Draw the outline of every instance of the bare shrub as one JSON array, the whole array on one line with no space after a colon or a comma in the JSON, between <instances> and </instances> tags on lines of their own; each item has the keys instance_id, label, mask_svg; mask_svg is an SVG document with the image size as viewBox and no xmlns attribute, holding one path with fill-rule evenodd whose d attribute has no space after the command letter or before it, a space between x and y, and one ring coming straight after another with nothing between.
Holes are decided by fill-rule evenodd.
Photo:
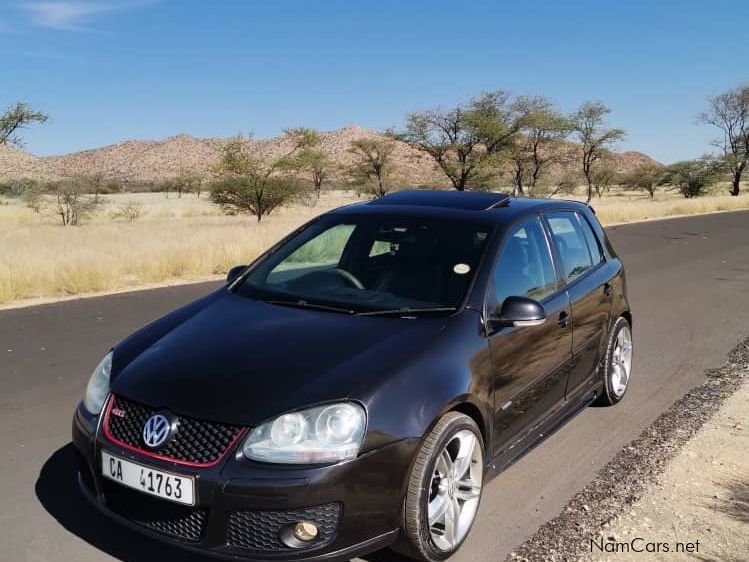
<instances>
[{"instance_id":1,"label":"bare shrub","mask_svg":"<svg viewBox=\"0 0 749 562\"><path fill-rule=\"evenodd\" d=\"M54 200L53 213L59 217L64 226L76 226L89 215L92 213L98 203L96 199L86 195L86 185L80 182L73 180L64 180L50 184L49 188Z\"/></svg>"},{"instance_id":2,"label":"bare shrub","mask_svg":"<svg viewBox=\"0 0 749 562\"><path fill-rule=\"evenodd\" d=\"M125 219L132 222L141 217L142 213L142 206L136 202L130 201L121 205L115 210L110 213L111 218L115 220L118 219Z\"/></svg>"}]
</instances>

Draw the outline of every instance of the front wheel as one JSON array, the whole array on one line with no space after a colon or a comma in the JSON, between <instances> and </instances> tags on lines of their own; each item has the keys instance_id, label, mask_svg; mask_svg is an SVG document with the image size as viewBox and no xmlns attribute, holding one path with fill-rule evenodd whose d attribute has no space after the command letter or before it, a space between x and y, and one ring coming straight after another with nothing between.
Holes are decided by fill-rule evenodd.
<instances>
[{"instance_id":1,"label":"front wheel","mask_svg":"<svg viewBox=\"0 0 749 562\"><path fill-rule=\"evenodd\" d=\"M633 349L631 327L628 320L623 317L619 317L612 328L607 347L604 363L604 381L603 391L596 403L603 405L614 405L623 399L628 387L631 374Z\"/></svg>"},{"instance_id":2,"label":"front wheel","mask_svg":"<svg viewBox=\"0 0 749 562\"><path fill-rule=\"evenodd\" d=\"M483 487L484 467L484 446L481 434L476 424L469 416L456 412L450 412L443 416L425 439L417 455L410 477L404 506L400 542L394 547L398 552L419 560L434 562L445 560L457 551L469 533L477 512Z\"/></svg>"}]
</instances>

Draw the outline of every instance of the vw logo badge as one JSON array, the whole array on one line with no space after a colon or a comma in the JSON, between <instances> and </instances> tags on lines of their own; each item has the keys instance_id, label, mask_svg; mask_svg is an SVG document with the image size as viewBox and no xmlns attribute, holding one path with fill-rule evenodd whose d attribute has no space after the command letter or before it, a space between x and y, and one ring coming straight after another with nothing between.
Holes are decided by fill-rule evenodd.
<instances>
[{"instance_id":1,"label":"vw logo badge","mask_svg":"<svg viewBox=\"0 0 749 562\"><path fill-rule=\"evenodd\" d=\"M143 442L149 447L154 449L163 445L169 437L172 431L172 424L168 418L162 414L153 414L146 422L143 429Z\"/></svg>"}]
</instances>

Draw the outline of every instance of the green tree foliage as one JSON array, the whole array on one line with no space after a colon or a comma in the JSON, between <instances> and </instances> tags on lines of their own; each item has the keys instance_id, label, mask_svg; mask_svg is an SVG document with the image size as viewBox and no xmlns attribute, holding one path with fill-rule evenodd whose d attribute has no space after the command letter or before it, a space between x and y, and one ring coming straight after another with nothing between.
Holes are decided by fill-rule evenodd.
<instances>
[{"instance_id":1,"label":"green tree foliage","mask_svg":"<svg viewBox=\"0 0 749 562\"><path fill-rule=\"evenodd\" d=\"M580 145L580 160L583 174L587 184L587 203L591 200L594 189L594 170L598 161L607 153L609 146L625 137L625 132L621 129L609 128L606 123L607 115L611 112L610 108L600 102L593 102L589 101L582 104L572 117L576 139Z\"/></svg>"},{"instance_id":2,"label":"green tree foliage","mask_svg":"<svg viewBox=\"0 0 749 562\"><path fill-rule=\"evenodd\" d=\"M487 176L487 171L503 159L511 146L519 128L517 117L510 106L508 93L503 91L486 92L465 104L460 104L449 110L433 109L409 114L406 119L405 130L391 135L430 155L455 188L460 191L479 186Z\"/></svg>"},{"instance_id":3,"label":"green tree foliage","mask_svg":"<svg viewBox=\"0 0 749 562\"><path fill-rule=\"evenodd\" d=\"M94 201L97 205L100 201L100 195L105 194L117 193L122 191L122 186L117 182L113 180L107 181L99 174L92 174L88 175L80 175L73 178L76 183L80 185L81 189L86 193L94 195Z\"/></svg>"},{"instance_id":4,"label":"green tree foliage","mask_svg":"<svg viewBox=\"0 0 749 562\"><path fill-rule=\"evenodd\" d=\"M732 176L730 194L737 197L740 192L740 181L749 161L749 84L745 84L709 98L709 105L708 110L699 116L701 121L714 126L720 130L722 136L713 143L721 150L726 164Z\"/></svg>"},{"instance_id":5,"label":"green tree foliage","mask_svg":"<svg viewBox=\"0 0 749 562\"><path fill-rule=\"evenodd\" d=\"M22 198L26 191L39 187L40 183L38 181L31 178L22 177L20 178L10 178L0 183L0 194L12 198Z\"/></svg>"},{"instance_id":6,"label":"green tree foliage","mask_svg":"<svg viewBox=\"0 0 749 562\"><path fill-rule=\"evenodd\" d=\"M191 173L181 173L179 175L161 180L155 185L155 190L165 193L167 199L170 193L176 193L178 198L181 198L183 194L194 193L199 198L202 186L202 179L200 175Z\"/></svg>"},{"instance_id":7,"label":"green tree foliage","mask_svg":"<svg viewBox=\"0 0 749 562\"><path fill-rule=\"evenodd\" d=\"M665 169L661 166L653 163L646 163L626 173L619 176L619 183L626 189L641 191L647 192L651 199L654 198L657 188L662 182Z\"/></svg>"},{"instance_id":8,"label":"green tree foliage","mask_svg":"<svg viewBox=\"0 0 749 562\"><path fill-rule=\"evenodd\" d=\"M45 194L46 190L44 185L39 182L31 181L24 190L21 196L21 198L25 205L35 213L40 214L45 203Z\"/></svg>"},{"instance_id":9,"label":"green tree foliage","mask_svg":"<svg viewBox=\"0 0 749 562\"><path fill-rule=\"evenodd\" d=\"M573 195L577 187L583 182L583 178L577 173L569 171L562 174L556 181L554 185L554 189L551 195L556 195L558 192L566 195Z\"/></svg>"},{"instance_id":10,"label":"green tree foliage","mask_svg":"<svg viewBox=\"0 0 749 562\"><path fill-rule=\"evenodd\" d=\"M321 140L320 134L312 128L294 128L284 130L286 137L292 141L292 150L280 160L280 165L299 174L307 175L311 181L317 198L319 199L321 190L324 183L328 178L333 167L333 163L325 151L320 148Z\"/></svg>"},{"instance_id":11,"label":"green tree foliage","mask_svg":"<svg viewBox=\"0 0 749 562\"><path fill-rule=\"evenodd\" d=\"M392 155L396 145L391 139L374 139L357 139L352 141L349 152L354 156L354 160L348 171L353 184L372 196L376 198L385 196L391 190L390 178L394 168Z\"/></svg>"},{"instance_id":12,"label":"green tree foliage","mask_svg":"<svg viewBox=\"0 0 749 562\"><path fill-rule=\"evenodd\" d=\"M42 112L35 110L30 106L23 102L19 102L7 108L0 117L0 145L9 144L19 147L23 146L22 140L20 136L20 131L26 128L33 123L43 123L47 121L48 116Z\"/></svg>"},{"instance_id":13,"label":"green tree foliage","mask_svg":"<svg viewBox=\"0 0 749 562\"><path fill-rule=\"evenodd\" d=\"M202 179L199 175L191 173L182 173L174 178L173 177L172 191L177 193L178 198L181 198L183 193L196 193L198 197L200 192Z\"/></svg>"},{"instance_id":14,"label":"green tree foliage","mask_svg":"<svg viewBox=\"0 0 749 562\"><path fill-rule=\"evenodd\" d=\"M709 157L704 157L699 159L679 162L672 164L665 169L662 181L676 187L685 198L692 198L704 195L718 182L724 165L722 161Z\"/></svg>"},{"instance_id":15,"label":"green tree foliage","mask_svg":"<svg viewBox=\"0 0 749 562\"><path fill-rule=\"evenodd\" d=\"M613 167L607 162L604 159L591 173L591 177L595 193L600 198L610 190L611 186L618 182L618 175Z\"/></svg>"},{"instance_id":16,"label":"green tree foliage","mask_svg":"<svg viewBox=\"0 0 749 562\"><path fill-rule=\"evenodd\" d=\"M264 161L249 152L246 142L240 135L227 141L222 150L221 157L215 171L217 177L209 186L211 201L229 213L248 213L256 217L258 222L278 208L296 199L301 194L301 184L288 172L288 154L274 161Z\"/></svg>"},{"instance_id":17,"label":"green tree foliage","mask_svg":"<svg viewBox=\"0 0 749 562\"><path fill-rule=\"evenodd\" d=\"M557 110L550 99L540 96L519 96L513 104L513 111L520 134L514 137L514 141L509 151L509 159L512 165L513 194L531 194L548 165L562 160L563 153L560 149L560 144L571 132L574 126L570 119Z\"/></svg>"}]
</instances>

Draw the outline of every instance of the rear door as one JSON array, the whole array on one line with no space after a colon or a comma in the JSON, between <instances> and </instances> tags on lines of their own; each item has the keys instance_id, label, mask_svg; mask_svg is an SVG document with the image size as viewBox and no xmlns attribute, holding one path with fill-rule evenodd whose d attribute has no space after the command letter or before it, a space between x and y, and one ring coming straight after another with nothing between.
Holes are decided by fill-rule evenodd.
<instances>
[{"instance_id":1,"label":"rear door","mask_svg":"<svg viewBox=\"0 0 749 562\"><path fill-rule=\"evenodd\" d=\"M570 300L572 312L572 347L573 359L565 394L568 398L594 382L592 376L600 359L606 335L611 305L611 286L609 282L609 273L600 244L585 217L575 211L562 211L544 214L547 223Z\"/></svg>"},{"instance_id":2,"label":"rear door","mask_svg":"<svg viewBox=\"0 0 749 562\"><path fill-rule=\"evenodd\" d=\"M491 354L495 408L494 425L493 456L513 445L524 436L547 414L563 403L571 356L572 332L569 320L570 308L566 291L560 288L553 266L547 237L539 217L535 216L521 223L510 231L502 246L494 268L493 281L487 296L487 312L496 309L508 296L524 296L536 299L543 304L547 314L547 321L542 325L525 327L503 327L488 335Z\"/></svg>"}]
</instances>

